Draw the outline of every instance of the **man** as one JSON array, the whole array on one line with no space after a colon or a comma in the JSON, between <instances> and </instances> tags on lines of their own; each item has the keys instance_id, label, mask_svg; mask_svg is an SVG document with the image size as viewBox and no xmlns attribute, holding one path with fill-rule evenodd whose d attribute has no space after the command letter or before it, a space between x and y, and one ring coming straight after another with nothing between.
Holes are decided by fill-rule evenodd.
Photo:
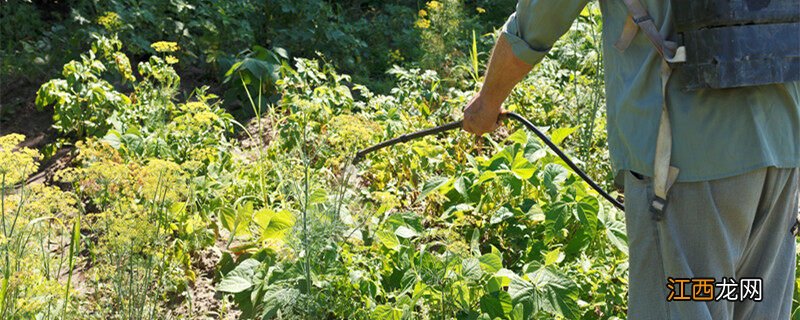
<instances>
[{"instance_id":1,"label":"man","mask_svg":"<svg viewBox=\"0 0 800 320\"><path fill-rule=\"evenodd\" d=\"M622 0L605 0L600 2L604 19L603 30L609 149L613 166L619 175L624 175L625 211L630 251L628 313L630 319L789 319L796 268L794 236L789 231L795 222L798 209L798 185L800 161L800 83L790 83L728 89L682 90L686 81L679 67L674 70L663 95L661 76L662 58L643 32L639 32L623 52L613 47L628 19L628 11ZM586 0L521 0L506 24L493 50L481 90L464 109L464 129L479 136L496 128L502 104L513 88L544 56L557 39L565 33L586 4ZM743 301L723 297L718 301L667 301L671 290L666 285L676 286L674 279L713 278L718 283L762 278L761 301L749 297ZM657 218L652 214L654 161L664 94L672 133L670 165L680 169L677 180L669 190L663 215ZM642 0L660 33L668 39L675 39L670 1ZM714 293L719 296L723 287L716 287ZM684 291L691 295L690 284Z\"/></svg>"}]
</instances>

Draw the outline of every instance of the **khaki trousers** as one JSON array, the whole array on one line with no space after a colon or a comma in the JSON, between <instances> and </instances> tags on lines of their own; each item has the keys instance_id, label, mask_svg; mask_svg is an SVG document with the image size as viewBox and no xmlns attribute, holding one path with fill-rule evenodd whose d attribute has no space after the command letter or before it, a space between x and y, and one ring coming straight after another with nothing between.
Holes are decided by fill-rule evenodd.
<instances>
[{"instance_id":1,"label":"khaki trousers","mask_svg":"<svg viewBox=\"0 0 800 320\"><path fill-rule=\"evenodd\" d=\"M675 183L670 190L667 207L660 221L654 220L648 206L653 195L652 179L639 176L625 172L625 201L630 264L629 277L628 318L635 319L789 319L795 280L796 260L795 238L790 232L798 214L798 183L800 168L784 169L771 167L728 178L701 182ZM692 296L693 284L680 279L714 278L716 283L729 280L739 282L745 278L762 278L761 301L746 299L742 301L723 298L717 301L674 301L667 301L671 291L667 286L670 277L674 288L686 283L684 296ZM715 300L724 288L714 287Z\"/></svg>"}]
</instances>

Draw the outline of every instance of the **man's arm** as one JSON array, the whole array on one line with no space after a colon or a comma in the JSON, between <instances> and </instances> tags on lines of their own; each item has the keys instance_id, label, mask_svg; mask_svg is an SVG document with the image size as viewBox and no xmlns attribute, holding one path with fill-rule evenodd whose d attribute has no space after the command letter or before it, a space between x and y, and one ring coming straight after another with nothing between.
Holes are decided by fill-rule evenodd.
<instances>
[{"instance_id":1,"label":"man's arm","mask_svg":"<svg viewBox=\"0 0 800 320\"><path fill-rule=\"evenodd\" d=\"M492 52L481 90L468 104L464 111L463 130L480 135L492 131L498 127L497 121L503 103L513 88L546 54L555 41L568 30L573 21L585 6L588 0L519 0L514 14L509 18Z\"/></svg>"},{"instance_id":2,"label":"man's arm","mask_svg":"<svg viewBox=\"0 0 800 320\"><path fill-rule=\"evenodd\" d=\"M498 117L502 110L501 106L516 84L522 80L533 67L515 56L507 39L501 35L494 47L486 71L484 83L479 93L475 95L464 110L463 130L479 135L493 131L498 127Z\"/></svg>"}]
</instances>

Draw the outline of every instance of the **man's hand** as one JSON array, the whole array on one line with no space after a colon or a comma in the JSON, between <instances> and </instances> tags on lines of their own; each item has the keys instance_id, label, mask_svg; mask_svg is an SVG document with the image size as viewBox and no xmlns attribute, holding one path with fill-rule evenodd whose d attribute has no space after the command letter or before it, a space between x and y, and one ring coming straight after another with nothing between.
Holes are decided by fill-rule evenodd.
<instances>
[{"instance_id":1,"label":"man's hand","mask_svg":"<svg viewBox=\"0 0 800 320\"><path fill-rule=\"evenodd\" d=\"M475 95L464 110L463 129L479 136L485 133L492 132L499 126L498 121L499 116L502 112L502 103L509 95L514 87L533 67L515 56L507 39L502 35L498 40L492 52L483 84L479 93Z\"/></svg>"},{"instance_id":2,"label":"man's hand","mask_svg":"<svg viewBox=\"0 0 800 320\"><path fill-rule=\"evenodd\" d=\"M464 110L463 129L478 136L494 131L499 127L499 117L502 112L501 104L496 102L491 102L479 93L475 95Z\"/></svg>"}]
</instances>

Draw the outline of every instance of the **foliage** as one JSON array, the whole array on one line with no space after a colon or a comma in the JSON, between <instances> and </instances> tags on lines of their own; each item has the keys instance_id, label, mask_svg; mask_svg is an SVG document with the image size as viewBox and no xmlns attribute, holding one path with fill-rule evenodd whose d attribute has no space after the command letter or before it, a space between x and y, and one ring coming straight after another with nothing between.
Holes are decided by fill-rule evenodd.
<instances>
[{"instance_id":1,"label":"foliage","mask_svg":"<svg viewBox=\"0 0 800 320\"><path fill-rule=\"evenodd\" d=\"M2 233L0 237L0 269L2 276L0 283L0 316L5 319L28 319L38 317L54 317L58 315L70 315L75 311L69 309L69 301L70 287L58 280L65 273L72 274L72 254L78 244L75 237L66 241L61 235L69 235L70 220L76 216L76 198L73 194L54 187L39 185L27 186L24 182L27 177L38 165L37 161L38 155L36 151L23 147L16 151L11 151L24 137L12 134L0 137L0 206ZM64 244L68 244L69 258L64 248ZM22 183L19 189L14 188L14 183Z\"/></svg>"},{"instance_id":2,"label":"foliage","mask_svg":"<svg viewBox=\"0 0 800 320\"><path fill-rule=\"evenodd\" d=\"M278 118L281 134L266 148L266 158L276 165L266 169L267 182L284 196L266 199L261 205L282 207L307 225L295 223L295 233L280 246L225 262L218 290L232 294L246 317L301 316L347 318L463 318L478 317L520 319L556 316L570 318L624 315L624 288L609 285L625 275L626 242L620 214L605 204L540 143L521 129L492 143L492 150L472 151L466 138L452 135L395 146L396 151L368 157L364 168L341 169L347 158L333 161L328 157L355 150L381 138L433 124L425 120L436 114L448 115L467 94L457 91L442 92L437 89L438 76L434 73L394 68L400 86L389 96L375 95L361 87L359 93L365 100L354 99L339 83L347 80L312 61L298 60L293 75L277 83L285 94L276 107L287 115ZM233 237L250 238L255 207L248 203L230 211L227 226ZM575 129L565 128L550 132L561 144ZM242 196L259 189L240 189ZM342 177L325 174L330 169ZM307 261L309 254L320 258ZM347 180L353 174L362 179Z\"/></svg>"},{"instance_id":3,"label":"foliage","mask_svg":"<svg viewBox=\"0 0 800 320\"><path fill-rule=\"evenodd\" d=\"M37 171L38 167L37 159L41 156L37 151L26 147L17 148L17 145L24 140L24 136L17 134L12 134L0 137L0 174L3 178L3 185L12 186L23 181L30 174Z\"/></svg>"},{"instance_id":4,"label":"foliage","mask_svg":"<svg viewBox=\"0 0 800 320\"><path fill-rule=\"evenodd\" d=\"M514 1L500 0L411 2L250 0L230 3L204 0L112 2L74 1L67 10L52 2L53 14L43 14L41 2L21 2L1 7L3 36L11 30L6 23L30 14L33 29L13 35L24 45L72 32L69 39L92 39L90 48L69 45L70 52L85 52L65 65L61 76L42 85L36 99L41 107L53 106L55 127L74 144L73 160L48 183L28 185L28 177L39 168L39 153L19 145L25 138L14 134L0 137L0 163L2 211L0 317L7 319L111 319L237 317L245 319L624 319L626 310L627 244L623 216L570 171L564 163L525 129L509 125L480 140L456 131L405 143L368 155L358 166L351 163L355 151L386 139L461 118L461 110L475 90L494 35L488 33L508 16ZM538 68L515 89L505 107L526 114L609 190L612 183L606 147L599 31L602 26L596 2L591 4ZM188 71L198 67L224 82L185 91L179 86L206 80ZM202 301L194 295L204 288L217 296ZM49 35L40 30L45 21L58 22ZM216 93L230 103L245 105L239 109L226 109ZM219 260L206 261L202 253L219 252ZM232 114L255 117L249 123L236 121ZM197 305L212 306L216 309L193 313ZM17 44L8 44L0 50L20 52Z\"/></svg>"},{"instance_id":5,"label":"foliage","mask_svg":"<svg viewBox=\"0 0 800 320\"><path fill-rule=\"evenodd\" d=\"M79 138L101 134L107 129L108 125L105 120L116 110L124 110L131 102L128 97L116 91L113 85L102 77L107 70L106 65L115 66L121 77L124 81L132 81L133 77L129 62L126 56L118 51L121 46L121 42L115 38L96 37L96 41L91 50L81 57L81 61L72 61L65 65L62 72L63 79L57 79L49 81L43 85L37 93L36 104L41 108L52 105L55 107L54 126L64 133L75 133Z\"/></svg>"},{"instance_id":6,"label":"foliage","mask_svg":"<svg viewBox=\"0 0 800 320\"><path fill-rule=\"evenodd\" d=\"M514 5L513 0L447 1L431 12L432 28L426 29L415 27L419 10L429 10L424 1L329 1L250 0L233 2L202 0L163 1L146 0L133 3L121 0L97 1L44 2L13 0L6 2L0 10L0 37L6 40L0 50L5 59L0 62L0 75L8 79L24 78L36 82L55 76L61 66L68 61L80 59L80 54L89 48L84 39L91 34L117 35L126 44L125 53L135 61L147 60L147 56L158 53L151 44L165 40L176 43L182 48L171 58L185 62L182 69L215 85L226 79L225 74L240 57L243 47L286 48L286 54L298 57L313 57L318 52L339 69L347 71L372 88L388 91L391 79L382 74L394 64L414 64L422 60L424 67L439 69L456 67L449 55L461 56L460 51L469 48L469 34L473 29L480 34L488 33L503 22ZM437 62L435 57L444 57L448 62L444 65ZM239 82L228 85L234 91L239 90ZM481 42L481 49L486 50L491 43ZM239 101L230 100L231 106L236 106ZM27 28L17 28L24 23Z\"/></svg>"}]
</instances>

